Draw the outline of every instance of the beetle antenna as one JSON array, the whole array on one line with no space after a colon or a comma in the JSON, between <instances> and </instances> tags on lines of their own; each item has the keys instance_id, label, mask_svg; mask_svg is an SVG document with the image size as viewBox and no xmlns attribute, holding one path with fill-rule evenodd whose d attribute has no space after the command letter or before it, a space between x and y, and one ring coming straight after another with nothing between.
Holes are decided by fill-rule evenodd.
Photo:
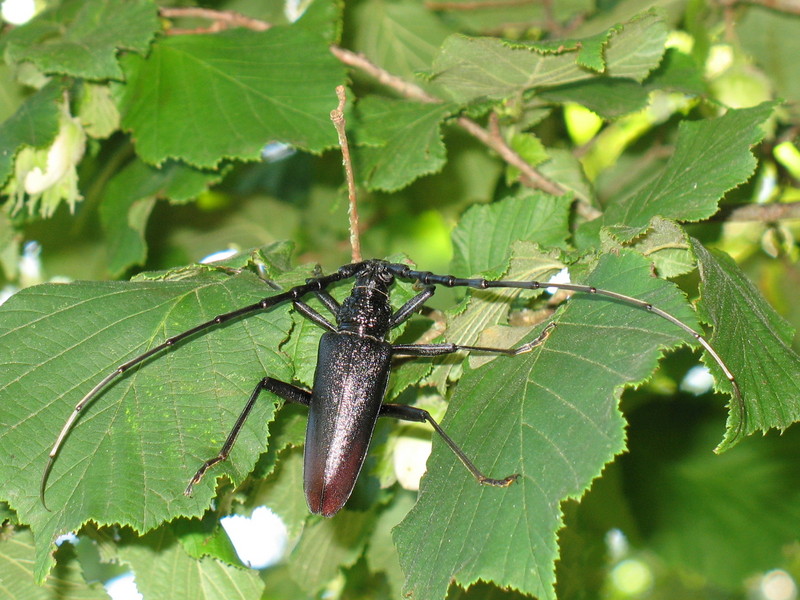
<instances>
[{"instance_id":1,"label":"beetle antenna","mask_svg":"<svg viewBox=\"0 0 800 600\"><path fill-rule=\"evenodd\" d=\"M604 296L653 313L675 325L691 335L708 353L720 368L731 385L732 393L739 417L733 439L737 439L745 431L747 415L745 403L737 380L722 358L703 335L674 316L644 300L623 294L586 285L569 283L529 281L491 280L479 278L460 278L450 275L440 275L425 271L415 271L404 265L390 265L392 271L396 276L407 279L416 280L425 285L442 285L446 287L468 287L477 289L502 288L528 289L532 290L553 288L582 293Z\"/></svg>"},{"instance_id":2,"label":"beetle antenna","mask_svg":"<svg viewBox=\"0 0 800 600\"><path fill-rule=\"evenodd\" d=\"M351 277L362 268L362 263L345 265L330 275L311 278L305 283L273 296L267 297L258 302L230 312L219 315L210 320L172 337L142 354L120 365L92 388L76 405L59 433L55 443L48 456L48 461L44 469L40 485L40 498L42 505L48 510L45 500L45 493L49 476L55 459L66 438L83 409L113 381L131 368L143 362L152 356L202 331L240 317L271 308L281 303L299 299L312 292L324 291L332 283Z\"/></svg>"}]
</instances>

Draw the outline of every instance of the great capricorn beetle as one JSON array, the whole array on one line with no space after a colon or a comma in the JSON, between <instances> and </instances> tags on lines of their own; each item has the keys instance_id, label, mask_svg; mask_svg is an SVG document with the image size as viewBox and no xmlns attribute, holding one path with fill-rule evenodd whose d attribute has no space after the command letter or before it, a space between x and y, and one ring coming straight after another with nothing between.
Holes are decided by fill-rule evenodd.
<instances>
[{"instance_id":1,"label":"great capricorn beetle","mask_svg":"<svg viewBox=\"0 0 800 600\"><path fill-rule=\"evenodd\" d=\"M170 338L118 367L104 378L81 399L60 432L52 449L41 480L40 495L44 505L48 475L67 434L83 408L113 380L141 362L184 339L221 323L273 307L284 302L291 302L299 313L327 331L321 337L312 391L266 376L258 382L217 456L204 462L190 481L184 492L187 496L211 467L227 458L245 421L261 392L266 390L288 402L309 406L304 459L304 488L310 512L330 517L337 513L350 497L364 461L377 419L382 416L417 422L428 421L480 484L504 487L514 482L518 476L513 474L497 480L485 476L444 431L428 412L413 406L383 403L393 356L436 356L465 351L512 355L528 352L545 341L553 325L548 325L537 338L516 348L500 348L443 343L429 344L392 344L387 339L389 332L407 320L431 298L437 285L449 287L539 289L547 287L604 296L653 312L691 334L709 353L730 380L738 405L742 407L741 395L734 377L721 358L702 335L670 314L640 299L580 284L530 281L471 279L414 270L406 265L379 260L366 260L341 267L335 273L308 278L304 284L266 298L256 303L221 315ZM396 278L417 282L423 289L395 311L390 303L389 292ZM341 305L326 291L333 283L355 278L350 294ZM335 317L336 326L302 300L313 293Z\"/></svg>"}]
</instances>

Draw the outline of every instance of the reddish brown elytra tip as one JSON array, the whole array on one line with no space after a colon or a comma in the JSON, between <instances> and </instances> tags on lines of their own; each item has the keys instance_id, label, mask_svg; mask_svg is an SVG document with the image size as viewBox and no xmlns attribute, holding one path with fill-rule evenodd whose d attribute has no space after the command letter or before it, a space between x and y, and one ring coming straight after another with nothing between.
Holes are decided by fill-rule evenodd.
<instances>
[{"instance_id":1,"label":"reddish brown elytra tip","mask_svg":"<svg viewBox=\"0 0 800 600\"><path fill-rule=\"evenodd\" d=\"M306 497L309 509L314 514L319 514L328 518L332 517L341 510L349 497L349 493L345 494L341 493L341 489L335 486L322 484L314 489L310 489L306 490Z\"/></svg>"}]
</instances>

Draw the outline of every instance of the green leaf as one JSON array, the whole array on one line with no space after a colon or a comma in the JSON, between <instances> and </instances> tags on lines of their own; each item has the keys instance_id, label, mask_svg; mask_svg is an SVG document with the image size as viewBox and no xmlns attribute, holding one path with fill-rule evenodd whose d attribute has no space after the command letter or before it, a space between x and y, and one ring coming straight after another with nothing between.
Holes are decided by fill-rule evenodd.
<instances>
[{"instance_id":1,"label":"green leaf","mask_svg":"<svg viewBox=\"0 0 800 600\"><path fill-rule=\"evenodd\" d=\"M602 226L613 227L616 237L628 241L643 231L654 216L692 222L708 218L717 211L719 201L725 193L747 181L755 171L756 160L750 148L760 141L764 134L762 126L772 113L776 103L765 103L755 107L729 111L721 117L691 122L681 121L675 150L661 172L632 194L610 204L602 217L585 225L584 231L598 232Z\"/></svg>"},{"instance_id":2,"label":"green leaf","mask_svg":"<svg viewBox=\"0 0 800 600\"><path fill-rule=\"evenodd\" d=\"M404 0L389 2L382 0L371 0L359 3L352 12L353 24L352 28L353 42L353 49L363 53L374 63L395 75L413 80L418 72L428 69L440 45L447 36L454 31L447 23L415 0Z\"/></svg>"},{"instance_id":3,"label":"green leaf","mask_svg":"<svg viewBox=\"0 0 800 600\"><path fill-rule=\"evenodd\" d=\"M696 240L692 240L700 271L702 304L707 314L707 320L715 326L710 343L724 358L730 370L735 374L745 402L746 418L743 428L743 434L776 428L782 431L800 418L800 357L791 347L795 331L764 299L760 293L730 257L720 252L709 251ZM733 405L725 438L717 450L726 450L738 440L734 437L739 425L739 418ZM706 360L724 389L728 389L725 378L714 364Z\"/></svg>"},{"instance_id":4,"label":"green leaf","mask_svg":"<svg viewBox=\"0 0 800 600\"><path fill-rule=\"evenodd\" d=\"M526 24L550 22L569 23L575 19L579 20L596 10L596 4L590 0L561 0L547 7L537 3L510 3L503 0L490 0L480 5L470 5L469 0L461 7L462 2L441 3L438 12L447 22L458 25L460 31L498 31L518 33L518 24L525 28ZM468 10L472 6L481 6L483 10Z\"/></svg>"},{"instance_id":5,"label":"green leaf","mask_svg":"<svg viewBox=\"0 0 800 600\"><path fill-rule=\"evenodd\" d=\"M304 5L297 5L303 12L301 17L296 21L297 25L306 29L322 37L330 44L337 44L341 41L342 27L342 14L344 7L344 3L337 0L313 0ZM287 16L288 10L283 10L284 16Z\"/></svg>"},{"instance_id":6,"label":"green leaf","mask_svg":"<svg viewBox=\"0 0 800 600\"><path fill-rule=\"evenodd\" d=\"M295 366L294 379L307 388L311 388L313 384L317 351L323 330L298 313L292 313L293 324L291 337L280 349L288 355Z\"/></svg>"},{"instance_id":7,"label":"green leaf","mask_svg":"<svg viewBox=\"0 0 800 600\"><path fill-rule=\"evenodd\" d=\"M648 100L648 93L642 85L630 79L606 78L596 78L585 81L577 82L542 91L537 97L543 100L558 103L575 102L593 111L603 118L613 119L644 108Z\"/></svg>"},{"instance_id":8,"label":"green leaf","mask_svg":"<svg viewBox=\"0 0 800 600\"><path fill-rule=\"evenodd\" d=\"M110 86L84 81L81 87L78 103L78 116L84 129L89 136L96 138L107 138L119 128L120 115L112 96Z\"/></svg>"},{"instance_id":9,"label":"green leaf","mask_svg":"<svg viewBox=\"0 0 800 600\"><path fill-rule=\"evenodd\" d=\"M451 267L454 272L466 277L490 270L503 269L510 256L512 242L519 240L531 241L544 246L563 246L569 233L568 227L569 199L565 197L554 197L541 192L524 189L514 195L492 204L474 206L467 210L452 234L454 256Z\"/></svg>"},{"instance_id":10,"label":"green leaf","mask_svg":"<svg viewBox=\"0 0 800 600\"><path fill-rule=\"evenodd\" d=\"M119 553L120 559L131 566L136 579L137 589L146 598L170 598L176 600L215 600L222 598L233 600L249 600L260 597L264 586L256 571L233 567L212 558L195 559L185 552L182 546L177 540L171 526L165 525L156 530L121 546Z\"/></svg>"},{"instance_id":11,"label":"green leaf","mask_svg":"<svg viewBox=\"0 0 800 600\"><path fill-rule=\"evenodd\" d=\"M701 96L707 93L707 86L703 74L702 68L692 56L685 54L674 48L669 48L664 55L662 62L656 70L645 80L645 86L648 90L659 89L672 90L695 96Z\"/></svg>"},{"instance_id":12,"label":"green leaf","mask_svg":"<svg viewBox=\"0 0 800 600\"><path fill-rule=\"evenodd\" d=\"M14 69L3 63L0 67L0 123L11 117L16 110L20 107L26 97L23 86L19 84L16 78ZM0 45L0 52L2 49L2 45Z\"/></svg>"},{"instance_id":13,"label":"green leaf","mask_svg":"<svg viewBox=\"0 0 800 600\"><path fill-rule=\"evenodd\" d=\"M378 516L371 532L365 557L371 570L384 573L393 592L393 597L400 597L404 578L398 559L397 552L392 541L391 531L405 516L413 506L416 499L413 492L401 492L396 495L393 500Z\"/></svg>"},{"instance_id":14,"label":"green leaf","mask_svg":"<svg viewBox=\"0 0 800 600\"><path fill-rule=\"evenodd\" d=\"M718 436L718 412L692 398L680 397L641 407L631 415L629 453L624 458L625 486L630 508L638 523L643 545L658 553L659 559L702 581L698 576L735 594L754 573L765 572L785 563L787 547L795 543L797 525L800 521L800 472L796 458L800 447L800 431L793 429L781 435L759 436L720 456L709 452Z\"/></svg>"},{"instance_id":15,"label":"green leaf","mask_svg":"<svg viewBox=\"0 0 800 600\"><path fill-rule=\"evenodd\" d=\"M17 231L7 214L4 212L0 214L0 268L8 281L15 281L19 273L19 265L21 253L21 246L23 237L21 233Z\"/></svg>"},{"instance_id":16,"label":"green leaf","mask_svg":"<svg viewBox=\"0 0 800 600\"><path fill-rule=\"evenodd\" d=\"M186 553L192 557L198 559L209 556L232 566L240 567L244 566L237 554L233 544L219 521L219 515L214 511L209 511L200 519L190 519L182 518L171 522L172 531L183 547Z\"/></svg>"},{"instance_id":17,"label":"green leaf","mask_svg":"<svg viewBox=\"0 0 800 600\"><path fill-rule=\"evenodd\" d=\"M581 163L573 153L566 149L554 148L548 148L549 160L539 166L538 170L547 177L558 182L564 188L572 192L576 198L590 205L595 204L595 194L591 184L586 176Z\"/></svg>"},{"instance_id":18,"label":"green leaf","mask_svg":"<svg viewBox=\"0 0 800 600\"><path fill-rule=\"evenodd\" d=\"M445 163L445 147L441 138L440 128L443 120L457 109L453 104L418 103L407 100L395 100L370 96L358 102L359 124L357 156L359 160L357 172L369 189L391 191L403 188L419 177L440 171Z\"/></svg>"},{"instance_id":19,"label":"green leaf","mask_svg":"<svg viewBox=\"0 0 800 600\"><path fill-rule=\"evenodd\" d=\"M253 506L265 505L281 518L286 526L288 534L290 540L296 540L301 532L306 521L309 517L309 512L304 493L303 466L303 451L301 447L287 449L282 455L274 473L259 486L252 498Z\"/></svg>"},{"instance_id":20,"label":"green leaf","mask_svg":"<svg viewBox=\"0 0 800 600\"><path fill-rule=\"evenodd\" d=\"M468 308L448 318L446 334L448 342L465 345L485 345L497 347L510 347L519 342L519 337L512 334L513 329L506 327L502 330L505 334L498 340L494 334L491 340L479 338L488 329L499 325L504 326L508 323L509 311L509 303L519 296L520 290L505 288L494 288L487 290L473 290L470 295L470 302ZM556 251L544 253L533 243L517 243L513 247L514 256L507 271L502 275L505 280L526 281L545 281L557 273L565 266L560 257L560 253ZM445 359L428 380L433 385L437 386L440 393L444 393L449 381L457 378L459 362ZM472 361L487 361L496 357L470 357ZM499 273L490 273L493 277ZM508 251L505 245L504 252Z\"/></svg>"},{"instance_id":21,"label":"green leaf","mask_svg":"<svg viewBox=\"0 0 800 600\"><path fill-rule=\"evenodd\" d=\"M177 516L199 516L209 504L217 477L225 475L237 484L244 479L265 447L264 423L272 419L275 399L267 396L256 405L229 460L208 474L189 499L182 494L185 484L204 460L216 455L256 383L267 373L285 381L291 371L277 348L288 335L290 322L285 305L218 327L157 356L118 378L83 411L53 464L46 498L54 513L45 512L38 498L39 481L51 442L79 399L120 364L179 332L274 293L263 281L248 273L232 276L209 269L183 272L181 280L48 284L23 290L0 307L3 382L0 420L9 426L0 431L0 475L7 500L38 537L36 576L42 579L52 565L51 544L58 534L77 529L90 518L99 524L121 523L143 532Z\"/></svg>"},{"instance_id":22,"label":"green leaf","mask_svg":"<svg viewBox=\"0 0 800 600\"><path fill-rule=\"evenodd\" d=\"M150 214L156 199L165 198L181 202L197 196L209 186L219 181L223 174L219 172L195 169L185 164L171 161L159 168L148 165L139 160L133 160L113 177L106 188L100 210L101 219L108 241L108 270L114 275L120 275L131 266L144 264L147 254L145 231Z\"/></svg>"},{"instance_id":23,"label":"green leaf","mask_svg":"<svg viewBox=\"0 0 800 600\"><path fill-rule=\"evenodd\" d=\"M684 229L675 222L654 216L646 233L636 239L632 247L650 259L657 273L663 278L671 278L691 272L696 268L688 237Z\"/></svg>"},{"instance_id":24,"label":"green leaf","mask_svg":"<svg viewBox=\"0 0 800 600\"><path fill-rule=\"evenodd\" d=\"M97 584L89 585L83 580L79 565L72 555L70 544L66 544L56 552L60 567L58 573L49 576L41 586L36 584L33 576L34 554L34 545L33 536L30 530L21 530L13 531L9 528L3 530L0 539L0 588L4 600L107 600L108 596L102 586Z\"/></svg>"},{"instance_id":25,"label":"green leaf","mask_svg":"<svg viewBox=\"0 0 800 600\"><path fill-rule=\"evenodd\" d=\"M663 22L653 13L647 13L620 27L614 27L605 34L581 40L559 40L548 44L512 45L496 38L469 38L459 34L448 38L433 63L433 81L444 89L455 101L468 102L482 98L503 99L532 88L558 86L595 77L594 73L586 68L587 64L609 76L642 80L658 65L664 52L667 30ZM604 48L604 62L598 62L600 48ZM594 50L588 53L583 51L584 43Z\"/></svg>"},{"instance_id":26,"label":"green leaf","mask_svg":"<svg viewBox=\"0 0 800 600\"><path fill-rule=\"evenodd\" d=\"M616 406L623 386L638 384L651 376L662 350L686 342L687 336L678 328L654 314L596 296L575 296L554 320L557 325L546 341L531 353L515 357L501 357L477 369L467 371L461 379L442 426L491 478L520 472L519 482L505 489L481 487L442 443L436 440L417 505L394 533L406 577L406 591L421 599L443 597L451 580L466 588L480 578L545 599L554 598L554 563L558 556L556 532L562 527L561 501L580 497L607 462L624 449L624 421ZM646 299L695 328L697 319L674 284L651 277L647 260L629 250L616 255L604 255L585 283Z\"/></svg>"},{"instance_id":27,"label":"green leaf","mask_svg":"<svg viewBox=\"0 0 800 600\"><path fill-rule=\"evenodd\" d=\"M569 199L565 197L558 198L539 192L524 189L516 195L492 204L474 206L467 211L452 234L454 253L451 269L462 277L480 274L495 277L502 273L505 280L545 280L559 271L564 265L554 253L543 255L534 244L551 247L564 245L568 234ZM508 302L519 295L519 290L497 288L490 290L472 290L468 309L449 316L446 334L449 342L470 345L476 344L482 332L499 324L506 324L508 319ZM459 363L445 359L429 380L443 392ZM513 260L510 269L505 270L513 250L526 258L522 260ZM526 240L526 244L514 245L515 240ZM494 341L486 343L494 346Z\"/></svg>"},{"instance_id":28,"label":"green leaf","mask_svg":"<svg viewBox=\"0 0 800 600\"><path fill-rule=\"evenodd\" d=\"M342 511L333 519L316 518L307 524L299 541L289 558L292 577L302 589L310 594L321 590L329 581L335 577L341 567L353 565L358 559L372 529L374 516L370 512Z\"/></svg>"},{"instance_id":29,"label":"green leaf","mask_svg":"<svg viewBox=\"0 0 800 600\"><path fill-rule=\"evenodd\" d=\"M800 16L783 11L772 10L766 7L749 6L737 21L737 28L743 48L752 55L769 76L779 95L787 100L795 102L800 98L800 79L797 75L797 66L791 61L787 61L786 57L797 56L800 51ZM781 40L780 44L776 45L776 40Z\"/></svg>"},{"instance_id":30,"label":"green leaf","mask_svg":"<svg viewBox=\"0 0 800 600\"><path fill-rule=\"evenodd\" d=\"M138 153L143 160L156 165L173 157L198 167L214 167L225 158L256 160L267 141L280 141L314 152L319 152L336 144L336 134L328 115L337 104L335 87L345 82L343 65L331 55L324 40L298 27L276 27L264 32L236 29L213 35L171 36L156 43L147 59L132 55L125 56L124 67L129 82L123 89L120 108L123 128L132 132Z\"/></svg>"},{"instance_id":31,"label":"green leaf","mask_svg":"<svg viewBox=\"0 0 800 600\"><path fill-rule=\"evenodd\" d=\"M12 523L13 524L17 523L17 519L15 511L11 510L8 505L4 502L0 502L0 525L4 525L8 523Z\"/></svg>"},{"instance_id":32,"label":"green leaf","mask_svg":"<svg viewBox=\"0 0 800 600\"><path fill-rule=\"evenodd\" d=\"M30 97L19 107L15 113L0 126L0 186L4 184L12 172L14 158L21 147L45 148L53 142L59 130L59 105L62 100L64 84L54 80Z\"/></svg>"},{"instance_id":33,"label":"green leaf","mask_svg":"<svg viewBox=\"0 0 800 600\"><path fill-rule=\"evenodd\" d=\"M117 60L119 50L129 50L143 54L147 51L149 45L160 25L155 4L149 0L67 0L56 7L41 14L25 25L14 30L8 35L6 54L14 62L30 61L45 73L61 74L90 79L123 79L123 74Z\"/></svg>"}]
</instances>

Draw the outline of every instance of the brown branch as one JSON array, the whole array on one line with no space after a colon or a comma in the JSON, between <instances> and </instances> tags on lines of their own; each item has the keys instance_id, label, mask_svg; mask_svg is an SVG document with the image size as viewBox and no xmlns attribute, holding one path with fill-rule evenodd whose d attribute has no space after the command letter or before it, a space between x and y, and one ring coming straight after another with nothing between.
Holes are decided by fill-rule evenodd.
<instances>
[{"instance_id":1,"label":"brown branch","mask_svg":"<svg viewBox=\"0 0 800 600\"><path fill-rule=\"evenodd\" d=\"M344 64L354 68L368 75L383 85L395 91L405 98L427 103L440 103L440 99L430 95L420 87L388 72L374 64L365 55L333 45L330 49L331 53Z\"/></svg>"},{"instance_id":2,"label":"brown branch","mask_svg":"<svg viewBox=\"0 0 800 600\"><path fill-rule=\"evenodd\" d=\"M791 14L800 15L800 0L718 0L720 5L726 8L741 4L750 4L757 5L777 11Z\"/></svg>"},{"instance_id":3,"label":"brown branch","mask_svg":"<svg viewBox=\"0 0 800 600\"><path fill-rule=\"evenodd\" d=\"M556 183L548 179L533 167L507 144L498 131L491 133L473 120L462 116L457 119L458 124L477 139L495 151L504 161L520 170L522 183L528 187L539 189L554 195L561 195L566 191ZM423 89L415 84L393 75L374 64L362 54L358 54L348 50L333 46L330 51L345 64L358 69L372 77L382 84L406 98L428 103L441 103L442 100L429 94Z\"/></svg>"},{"instance_id":4,"label":"brown branch","mask_svg":"<svg viewBox=\"0 0 800 600\"><path fill-rule=\"evenodd\" d=\"M458 118L458 124L477 139L495 151L504 161L520 170L522 182L529 187L540 189L553 195L562 195L565 191L560 186L543 176L518 154L507 145L500 135L494 135L469 118L463 116Z\"/></svg>"},{"instance_id":5,"label":"brown branch","mask_svg":"<svg viewBox=\"0 0 800 600\"><path fill-rule=\"evenodd\" d=\"M232 27L241 27L257 31L265 31L271 28L271 24L257 19L251 18L233 11L217 10L198 7L162 7L158 10L163 18L199 18L212 21L213 25L209 28L194 30L184 30L174 29L169 32L175 34L180 31L187 33L204 33L220 31Z\"/></svg>"},{"instance_id":6,"label":"brown branch","mask_svg":"<svg viewBox=\"0 0 800 600\"><path fill-rule=\"evenodd\" d=\"M482 10L486 9L490 10L500 8L523 6L536 4L536 0L485 0L451 1L440 1L430 0L425 2L425 7L431 10L438 11L465 11Z\"/></svg>"},{"instance_id":7,"label":"brown branch","mask_svg":"<svg viewBox=\"0 0 800 600\"><path fill-rule=\"evenodd\" d=\"M331 111L330 116L336 130L342 154L343 165L345 170L348 192L350 238L352 262L358 262L362 260L359 233L359 217L357 209L357 198L355 182L346 130L344 111L346 102L346 93L344 85L340 85L335 88L339 102L337 108Z\"/></svg>"},{"instance_id":8,"label":"brown branch","mask_svg":"<svg viewBox=\"0 0 800 600\"><path fill-rule=\"evenodd\" d=\"M710 221L739 222L753 221L762 222L775 222L788 219L800 219L800 202L791 202L787 203L750 204L735 206L723 206L718 213L711 217Z\"/></svg>"},{"instance_id":9,"label":"brown branch","mask_svg":"<svg viewBox=\"0 0 800 600\"><path fill-rule=\"evenodd\" d=\"M497 153L507 163L519 169L521 182L528 187L539 189L554 195L562 195L565 190L542 174L509 146L498 132L494 135L473 120L462 116L457 119L458 125ZM390 73L373 63L366 56L334 45L329 49L341 62L368 75L405 98L427 103L441 103L442 100L429 94L420 87ZM230 26L239 26L262 31L270 28L271 24L228 11L219 11L194 7L160 8L163 17L200 17ZM581 214L596 216L600 214L592 207L585 207Z\"/></svg>"}]
</instances>

